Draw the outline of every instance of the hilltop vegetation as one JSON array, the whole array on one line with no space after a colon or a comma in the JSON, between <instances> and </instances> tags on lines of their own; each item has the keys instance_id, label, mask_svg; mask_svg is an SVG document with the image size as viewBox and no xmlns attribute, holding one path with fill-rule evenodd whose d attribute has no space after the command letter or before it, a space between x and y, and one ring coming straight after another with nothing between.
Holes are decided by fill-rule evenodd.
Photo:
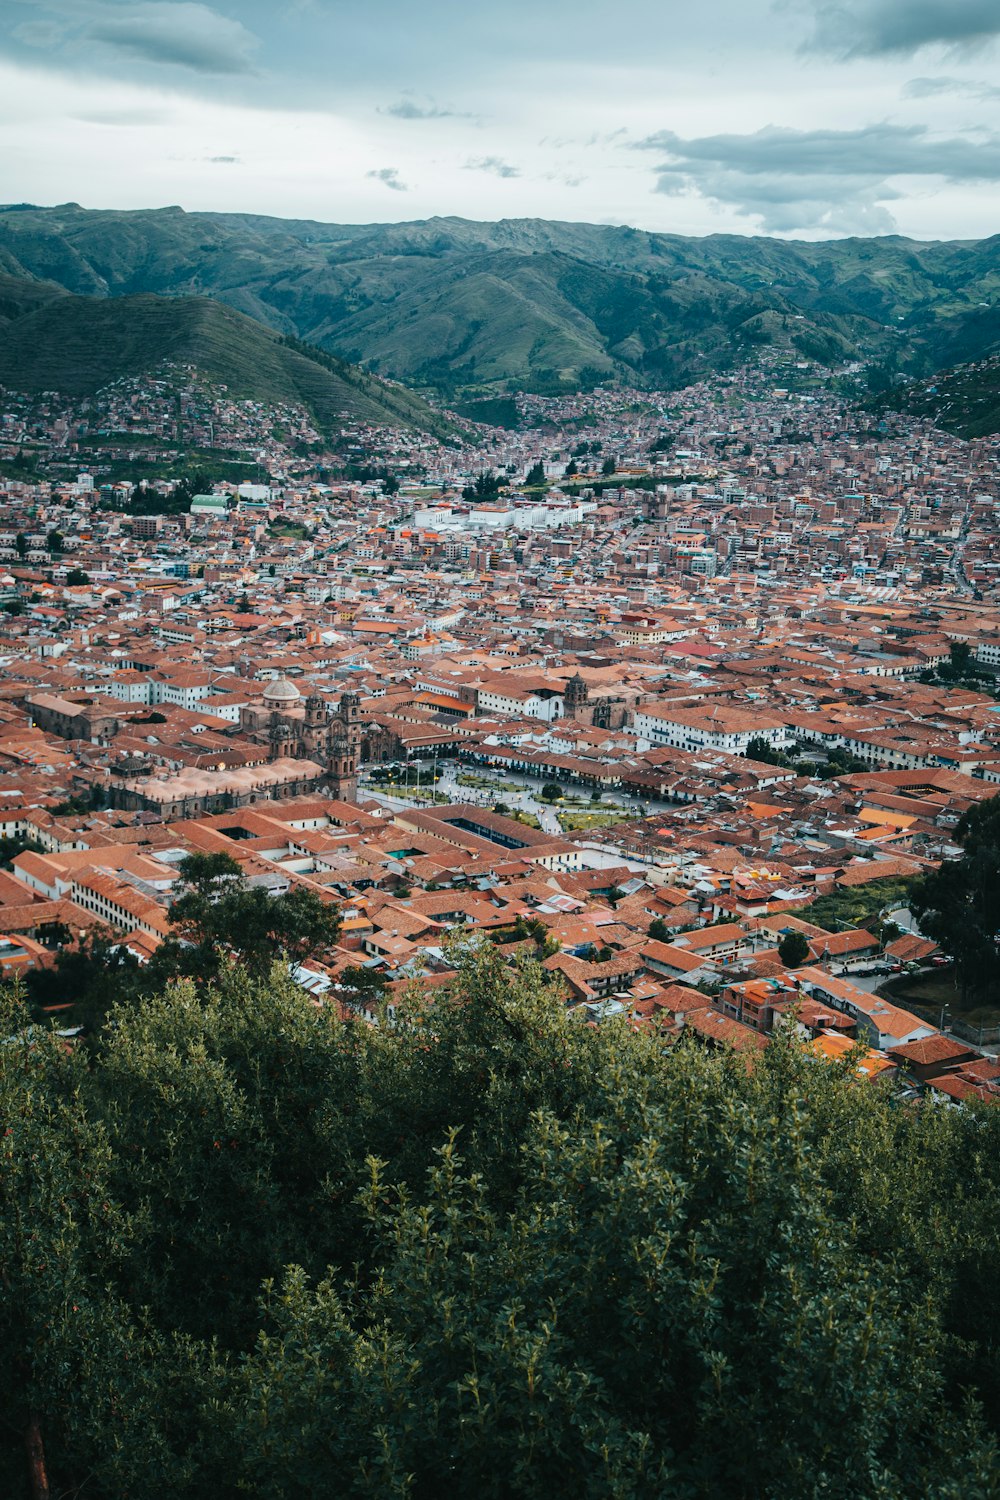
<instances>
[{"instance_id":1,"label":"hilltop vegetation","mask_svg":"<svg viewBox=\"0 0 1000 1500\"><path fill-rule=\"evenodd\" d=\"M0 261L11 271L47 278L78 294L102 298L148 292L210 296L289 334L390 375L447 392L555 391L616 377L657 387L677 385L732 364L768 344L827 364L856 357L892 360L899 367L921 373L983 354L995 338L993 302L1000 290L997 241L925 244L894 237L807 243L719 235L693 239L626 228L529 220L476 223L452 217L397 225L346 226L225 214L187 214L178 208L129 212L89 212L71 204L47 210L21 206L0 211Z\"/></svg>"},{"instance_id":2,"label":"hilltop vegetation","mask_svg":"<svg viewBox=\"0 0 1000 1500\"><path fill-rule=\"evenodd\" d=\"M969 439L1000 432L1000 354L988 359L942 371L929 382L925 380L895 387L884 395L880 404L891 409L902 410L931 419L938 427Z\"/></svg>"},{"instance_id":3,"label":"hilltop vegetation","mask_svg":"<svg viewBox=\"0 0 1000 1500\"><path fill-rule=\"evenodd\" d=\"M298 341L285 339L245 315L205 297L134 294L113 300L67 294L56 286L0 275L0 385L23 391L55 390L70 396L86 396L122 377L151 373L167 363L194 366L207 380L226 385L234 396L306 406L322 430L332 432L346 420L448 433L450 425L418 396Z\"/></svg>"},{"instance_id":4,"label":"hilltop vegetation","mask_svg":"<svg viewBox=\"0 0 1000 1500\"><path fill-rule=\"evenodd\" d=\"M454 994L401 1011L406 1024L376 1027L336 1020L276 969L268 980L225 967L118 1010L93 1051L67 1052L57 1037L35 1029L8 990L0 1019L0 1267L6 1292L0 1324L0 1463L9 1500L27 1500L29 1467L44 1453L53 1495L86 1492L95 1500L158 1493L176 1500L450 1496L726 1500L983 1500L996 1494L1000 1302L1000 1112L902 1108L890 1092L806 1056L793 1039L777 1037L754 1064L617 1027L575 1024L536 965L512 971L490 946L468 956Z\"/></svg>"}]
</instances>

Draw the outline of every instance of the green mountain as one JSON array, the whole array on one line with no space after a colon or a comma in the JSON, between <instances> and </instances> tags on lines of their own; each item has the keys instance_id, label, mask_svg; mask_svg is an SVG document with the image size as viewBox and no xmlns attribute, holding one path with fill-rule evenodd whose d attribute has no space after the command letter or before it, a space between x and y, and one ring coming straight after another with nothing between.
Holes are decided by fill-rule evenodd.
<instances>
[{"instance_id":1,"label":"green mountain","mask_svg":"<svg viewBox=\"0 0 1000 1500\"><path fill-rule=\"evenodd\" d=\"M1000 432L1000 353L991 358L940 372L929 381L918 381L895 387L884 395L878 403L879 407L905 411L928 418L945 430L970 439Z\"/></svg>"},{"instance_id":2,"label":"green mountain","mask_svg":"<svg viewBox=\"0 0 1000 1500\"><path fill-rule=\"evenodd\" d=\"M179 208L128 212L88 211L72 203L49 209L21 205L0 210L0 268L50 280L75 293L100 298L146 293L209 296L288 334L399 379L444 390L486 395L513 389L552 390L615 377L652 386L673 386L769 346L823 362L876 358L918 375L987 352L1000 306L1000 237L980 242L920 243L896 237L808 243L719 235L696 239L618 227L522 220L476 223L452 217L405 224L347 226L246 215L187 213Z\"/></svg>"},{"instance_id":3,"label":"green mountain","mask_svg":"<svg viewBox=\"0 0 1000 1500\"><path fill-rule=\"evenodd\" d=\"M420 397L319 350L285 338L232 308L204 297L137 294L114 299L72 295L53 285L0 274L0 385L26 391L57 390L71 396L88 395L120 377L148 374L166 363L194 366L207 380L227 386L233 395L272 402L301 404L311 412L322 430L332 433L347 419L434 432L447 437L454 429Z\"/></svg>"}]
</instances>

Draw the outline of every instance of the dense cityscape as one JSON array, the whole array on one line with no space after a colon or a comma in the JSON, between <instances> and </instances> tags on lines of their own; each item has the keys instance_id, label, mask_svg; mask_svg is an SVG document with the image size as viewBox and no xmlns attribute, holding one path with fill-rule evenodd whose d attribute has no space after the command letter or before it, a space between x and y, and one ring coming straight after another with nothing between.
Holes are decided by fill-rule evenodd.
<instances>
[{"instance_id":1,"label":"dense cityscape","mask_svg":"<svg viewBox=\"0 0 1000 1500\"><path fill-rule=\"evenodd\" d=\"M711 1045L757 1050L790 1011L814 1050L833 1058L863 1042L859 1070L950 1101L1000 1098L997 1000L956 983L950 953L923 932L907 901L913 881L961 854L956 825L1000 783L998 438L963 441L908 416L876 416L831 394L824 370L774 358L663 396L616 387L560 398L520 396L513 430L466 423L461 445L354 423L328 446L303 410L234 399L182 369L118 383L83 402L8 394L4 404L0 749L6 858L0 912L5 972L53 968L67 939L85 948L102 931L144 965L170 933L186 855L227 853L252 887L310 892L342 913L339 939L296 965L296 979L318 1004L374 1017L373 1000L454 979L454 938L481 935L512 957L538 946L557 1003L601 1021L621 1015L671 1041L687 1029ZM163 476L192 456L235 477L203 484ZM44 1008L77 1035L71 995Z\"/></svg>"}]
</instances>

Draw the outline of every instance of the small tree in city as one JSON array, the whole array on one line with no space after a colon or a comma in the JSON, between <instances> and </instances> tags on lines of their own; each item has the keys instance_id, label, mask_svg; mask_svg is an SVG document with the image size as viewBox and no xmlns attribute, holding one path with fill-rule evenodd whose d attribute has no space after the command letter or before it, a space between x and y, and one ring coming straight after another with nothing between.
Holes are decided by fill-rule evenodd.
<instances>
[{"instance_id":1,"label":"small tree in city","mask_svg":"<svg viewBox=\"0 0 1000 1500\"><path fill-rule=\"evenodd\" d=\"M805 936L799 931L793 930L784 934L778 946L778 954L781 961L787 968L797 968L807 961L810 955L809 945Z\"/></svg>"}]
</instances>

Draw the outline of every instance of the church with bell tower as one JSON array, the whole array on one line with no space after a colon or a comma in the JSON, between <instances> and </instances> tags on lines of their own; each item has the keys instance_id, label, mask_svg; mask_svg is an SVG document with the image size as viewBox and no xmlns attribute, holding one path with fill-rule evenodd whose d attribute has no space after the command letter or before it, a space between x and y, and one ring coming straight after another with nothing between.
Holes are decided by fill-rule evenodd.
<instances>
[{"instance_id":1,"label":"church with bell tower","mask_svg":"<svg viewBox=\"0 0 1000 1500\"><path fill-rule=\"evenodd\" d=\"M296 686L283 677L269 684L260 707L250 706L241 710L241 727L246 735L257 742L268 744L270 761L290 759L311 761L322 768L321 789L338 800L356 801L362 729L359 695L350 691L343 692L336 707L332 709L320 695L313 693L304 699Z\"/></svg>"}]
</instances>

